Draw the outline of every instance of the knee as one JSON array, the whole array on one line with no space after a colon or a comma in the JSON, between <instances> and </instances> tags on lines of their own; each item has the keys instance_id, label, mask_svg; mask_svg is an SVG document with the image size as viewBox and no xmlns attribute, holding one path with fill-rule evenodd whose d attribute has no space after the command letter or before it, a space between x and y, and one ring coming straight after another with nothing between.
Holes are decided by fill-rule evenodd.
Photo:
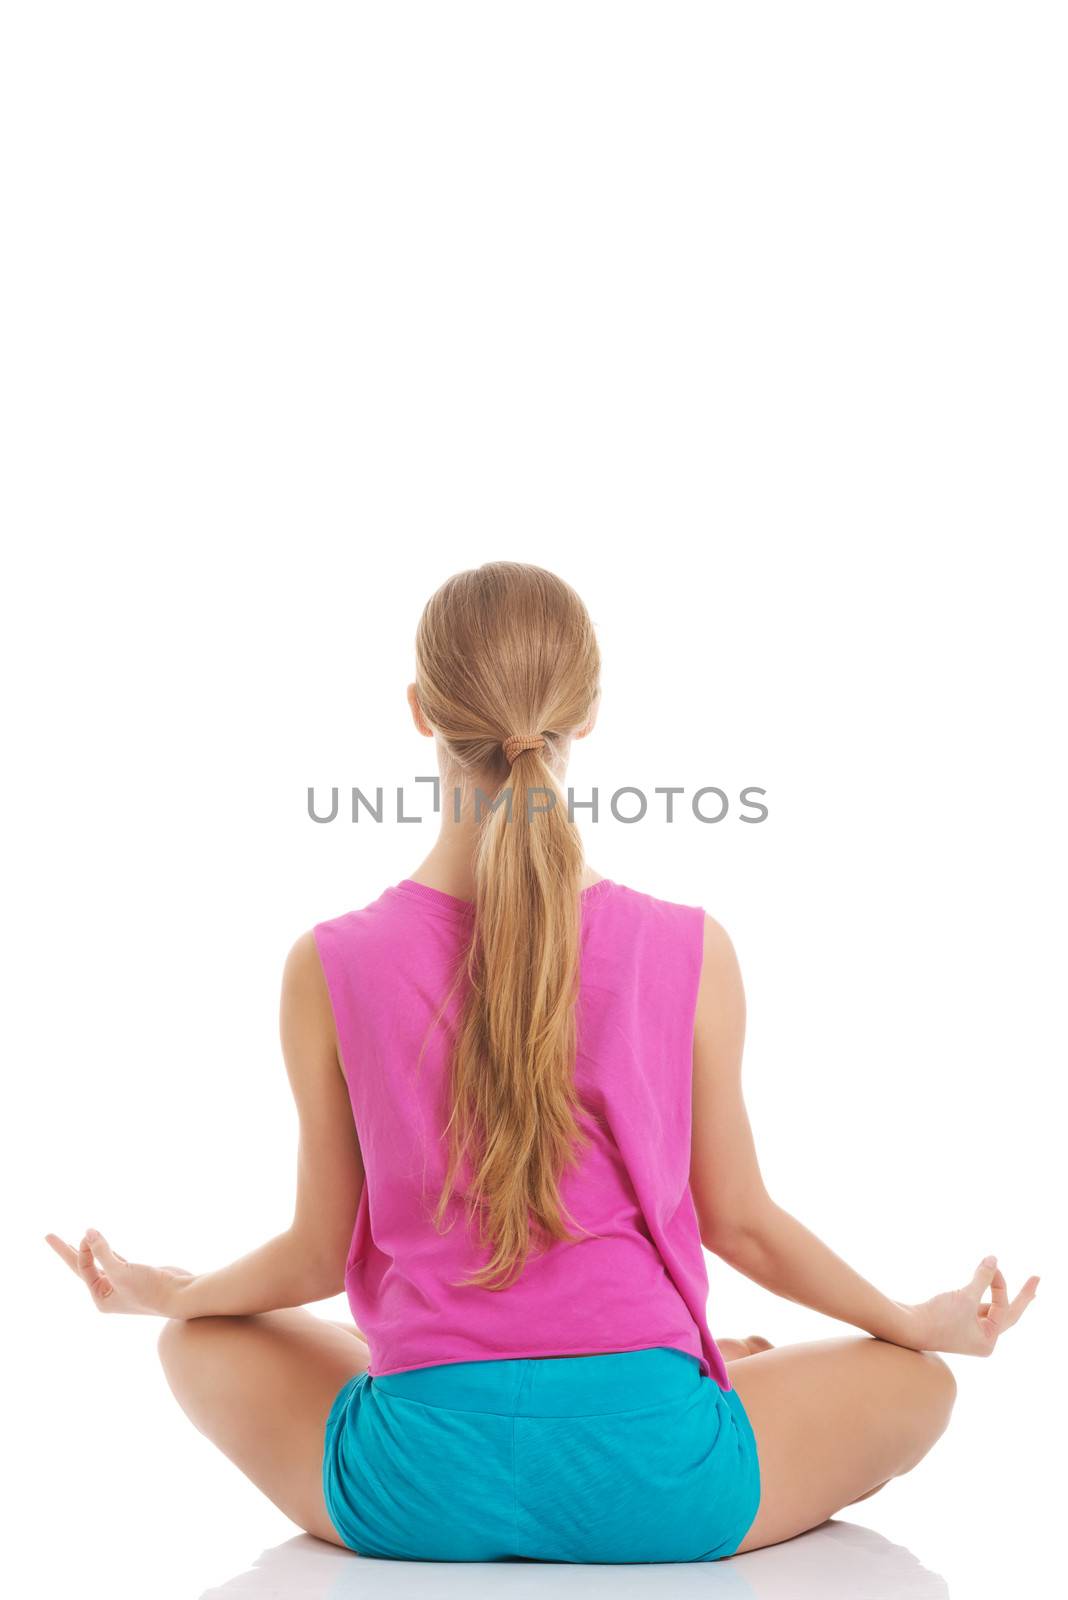
<instances>
[{"instance_id":1,"label":"knee","mask_svg":"<svg viewBox=\"0 0 1068 1600\"><path fill-rule=\"evenodd\" d=\"M157 1349L162 1364L169 1377L189 1367L195 1367L198 1372L210 1367L217 1356L223 1356L228 1350L235 1330L265 1320L261 1317L218 1315L207 1315L188 1319L172 1318L164 1322L157 1340Z\"/></svg>"},{"instance_id":2,"label":"knee","mask_svg":"<svg viewBox=\"0 0 1068 1600\"><path fill-rule=\"evenodd\" d=\"M191 1351L198 1350L202 1355L206 1338L210 1333L210 1325L219 1319L203 1318L188 1319L172 1318L164 1322L157 1341L157 1349L160 1361L169 1375L179 1369Z\"/></svg>"},{"instance_id":3,"label":"knee","mask_svg":"<svg viewBox=\"0 0 1068 1600\"><path fill-rule=\"evenodd\" d=\"M885 1391L898 1458L892 1474L897 1477L913 1469L926 1455L947 1427L956 1395L956 1382L948 1365L936 1354L897 1347L894 1362L897 1380Z\"/></svg>"},{"instance_id":4,"label":"knee","mask_svg":"<svg viewBox=\"0 0 1068 1600\"><path fill-rule=\"evenodd\" d=\"M930 1445L945 1431L951 1416L957 1393L957 1384L953 1372L941 1356L931 1352L920 1352L918 1373L922 1375L918 1387L922 1409L924 1430Z\"/></svg>"},{"instance_id":5,"label":"knee","mask_svg":"<svg viewBox=\"0 0 1068 1600\"><path fill-rule=\"evenodd\" d=\"M184 1319L170 1318L163 1323L157 1342L157 1352L162 1365L167 1369L172 1366L184 1342L186 1330L189 1325Z\"/></svg>"},{"instance_id":6,"label":"knee","mask_svg":"<svg viewBox=\"0 0 1068 1600\"><path fill-rule=\"evenodd\" d=\"M957 1392L957 1383L951 1368L941 1356L932 1352L922 1352L922 1358L927 1367L928 1379L934 1398L944 1410L947 1419L953 1408Z\"/></svg>"}]
</instances>

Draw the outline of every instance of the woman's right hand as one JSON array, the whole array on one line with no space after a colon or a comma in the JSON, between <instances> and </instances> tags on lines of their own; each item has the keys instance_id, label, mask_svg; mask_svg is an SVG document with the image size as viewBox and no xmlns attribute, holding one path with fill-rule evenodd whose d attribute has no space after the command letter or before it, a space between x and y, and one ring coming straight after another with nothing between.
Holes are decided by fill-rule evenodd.
<instances>
[{"instance_id":1,"label":"woman's right hand","mask_svg":"<svg viewBox=\"0 0 1068 1600\"><path fill-rule=\"evenodd\" d=\"M1006 1282L992 1255L980 1263L970 1282L964 1287L937 1295L927 1301L909 1308L915 1340L909 1340L917 1350L986 1356L992 1352L1000 1336L1017 1322L1034 1297L1039 1277L1031 1276L1012 1301L1008 1298ZM989 1302L982 1299L988 1287L991 1293Z\"/></svg>"},{"instance_id":2,"label":"woman's right hand","mask_svg":"<svg viewBox=\"0 0 1068 1600\"><path fill-rule=\"evenodd\" d=\"M55 1252L86 1285L96 1308L102 1312L170 1316L179 1314L172 1309L176 1293L195 1276L183 1268L168 1266L158 1268L140 1263L132 1263L111 1248L106 1239L94 1228L83 1234L78 1250L53 1233L44 1236Z\"/></svg>"}]
</instances>

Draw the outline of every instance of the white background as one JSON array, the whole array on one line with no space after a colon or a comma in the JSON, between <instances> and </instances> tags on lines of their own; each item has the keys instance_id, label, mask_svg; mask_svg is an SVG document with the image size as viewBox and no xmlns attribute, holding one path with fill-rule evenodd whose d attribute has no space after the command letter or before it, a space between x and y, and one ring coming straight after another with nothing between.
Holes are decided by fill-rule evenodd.
<instances>
[{"instance_id":1,"label":"white background","mask_svg":"<svg viewBox=\"0 0 1068 1600\"><path fill-rule=\"evenodd\" d=\"M608 877L710 910L733 934L749 992L746 1092L771 1193L884 1290L911 1300L960 1283L994 1250L1014 1291L1031 1271L1044 1276L1033 1308L987 1363L951 1357L960 1392L952 1427L925 1464L820 1534L716 1568L608 1572L620 1593L683 1587L767 1597L1026 1593L1060 1569L1063 1285L1061 1088L1064 1074L1064 539L1065 19L1056 5L246 4L13 5L0 39L4 246L7 776L7 1369L4 1454L14 1526L5 1556L41 1567L24 1592L133 1596L395 1594L407 1578L303 1538L178 1412L155 1358L156 1321L101 1318L42 1238L99 1226L127 1256L208 1270L246 1252L290 1220L296 1130L276 1033L281 965L296 936L410 874L432 844L434 827L309 822L306 787L402 785L432 768L403 703L420 607L453 571L499 557L551 566L580 590L597 625L604 661L602 718L571 766L575 787L764 786L769 820L584 825L590 862ZM710 1257L712 1330L791 1341L846 1330L759 1289ZM515 1568L414 1574L423 1594L510 1583L591 1593L597 1574Z\"/></svg>"}]
</instances>

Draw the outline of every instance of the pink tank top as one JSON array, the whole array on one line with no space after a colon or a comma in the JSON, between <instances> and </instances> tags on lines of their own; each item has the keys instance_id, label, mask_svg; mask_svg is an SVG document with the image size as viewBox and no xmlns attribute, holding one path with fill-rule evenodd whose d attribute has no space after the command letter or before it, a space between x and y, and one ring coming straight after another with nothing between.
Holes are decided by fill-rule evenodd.
<instances>
[{"instance_id":1,"label":"pink tank top","mask_svg":"<svg viewBox=\"0 0 1068 1600\"><path fill-rule=\"evenodd\" d=\"M388 889L369 906L317 924L313 929L333 1009L339 1045L366 1174L345 1271L345 1289L355 1321L368 1340L373 1376L462 1361L609 1353L666 1345L691 1354L724 1391L731 1388L724 1361L706 1323L708 1276L689 1180L693 1025L703 954L704 909L665 901L603 879L583 892L576 1085L586 1111L577 1117L592 1141L560 1183L561 1198L575 1223L597 1235L531 1252L521 1276L504 1291L453 1284L489 1261L489 1246L478 1248L465 1223L462 1195L454 1193L439 1233L432 1220L445 1173L446 1069L462 989L453 996L418 1065L420 1050L470 937L473 909L469 903L408 879Z\"/></svg>"}]
</instances>

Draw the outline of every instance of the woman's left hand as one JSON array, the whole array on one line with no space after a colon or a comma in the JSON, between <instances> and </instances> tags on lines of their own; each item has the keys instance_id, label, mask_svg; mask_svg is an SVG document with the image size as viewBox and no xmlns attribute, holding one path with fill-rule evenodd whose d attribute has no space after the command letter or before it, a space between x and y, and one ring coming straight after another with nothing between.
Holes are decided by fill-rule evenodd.
<instances>
[{"instance_id":1,"label":"woman's left hand","mask_svg":"<svg viewBox=\"0 0 1068 1600\"><path fill-rule=\"evenodd\" d=\"M89 1229L76 1250L52 1233L45 1236L51 1247L86 1285L97 1309L103 1312L171 1316L176 1290L195 1276L184 1269L171 1266L157 1267L131 1262L111 1249L105 1238L96 1229Z\"/></svg>"},{"instance_id":2,"label":"woman's left hand","mask_svg":"<svg viewBox=\"0 0 1068 1600\"><path fill-rule=\"evenodd\" d=\"M916 1338L913 1348L927 1351L987 1356L992 1353L1001 1335L1017 1322L1034 1298L1039 1279L1037 1275L1029 1278L1013 1299L1009 1300L1006 1281L993 1255L982 1260L969 1283L961 1288L943 1293L908 1309ZM988 1288L991 1294L989 1303L982 1298Z\"/></svg>"}]
</instances>

